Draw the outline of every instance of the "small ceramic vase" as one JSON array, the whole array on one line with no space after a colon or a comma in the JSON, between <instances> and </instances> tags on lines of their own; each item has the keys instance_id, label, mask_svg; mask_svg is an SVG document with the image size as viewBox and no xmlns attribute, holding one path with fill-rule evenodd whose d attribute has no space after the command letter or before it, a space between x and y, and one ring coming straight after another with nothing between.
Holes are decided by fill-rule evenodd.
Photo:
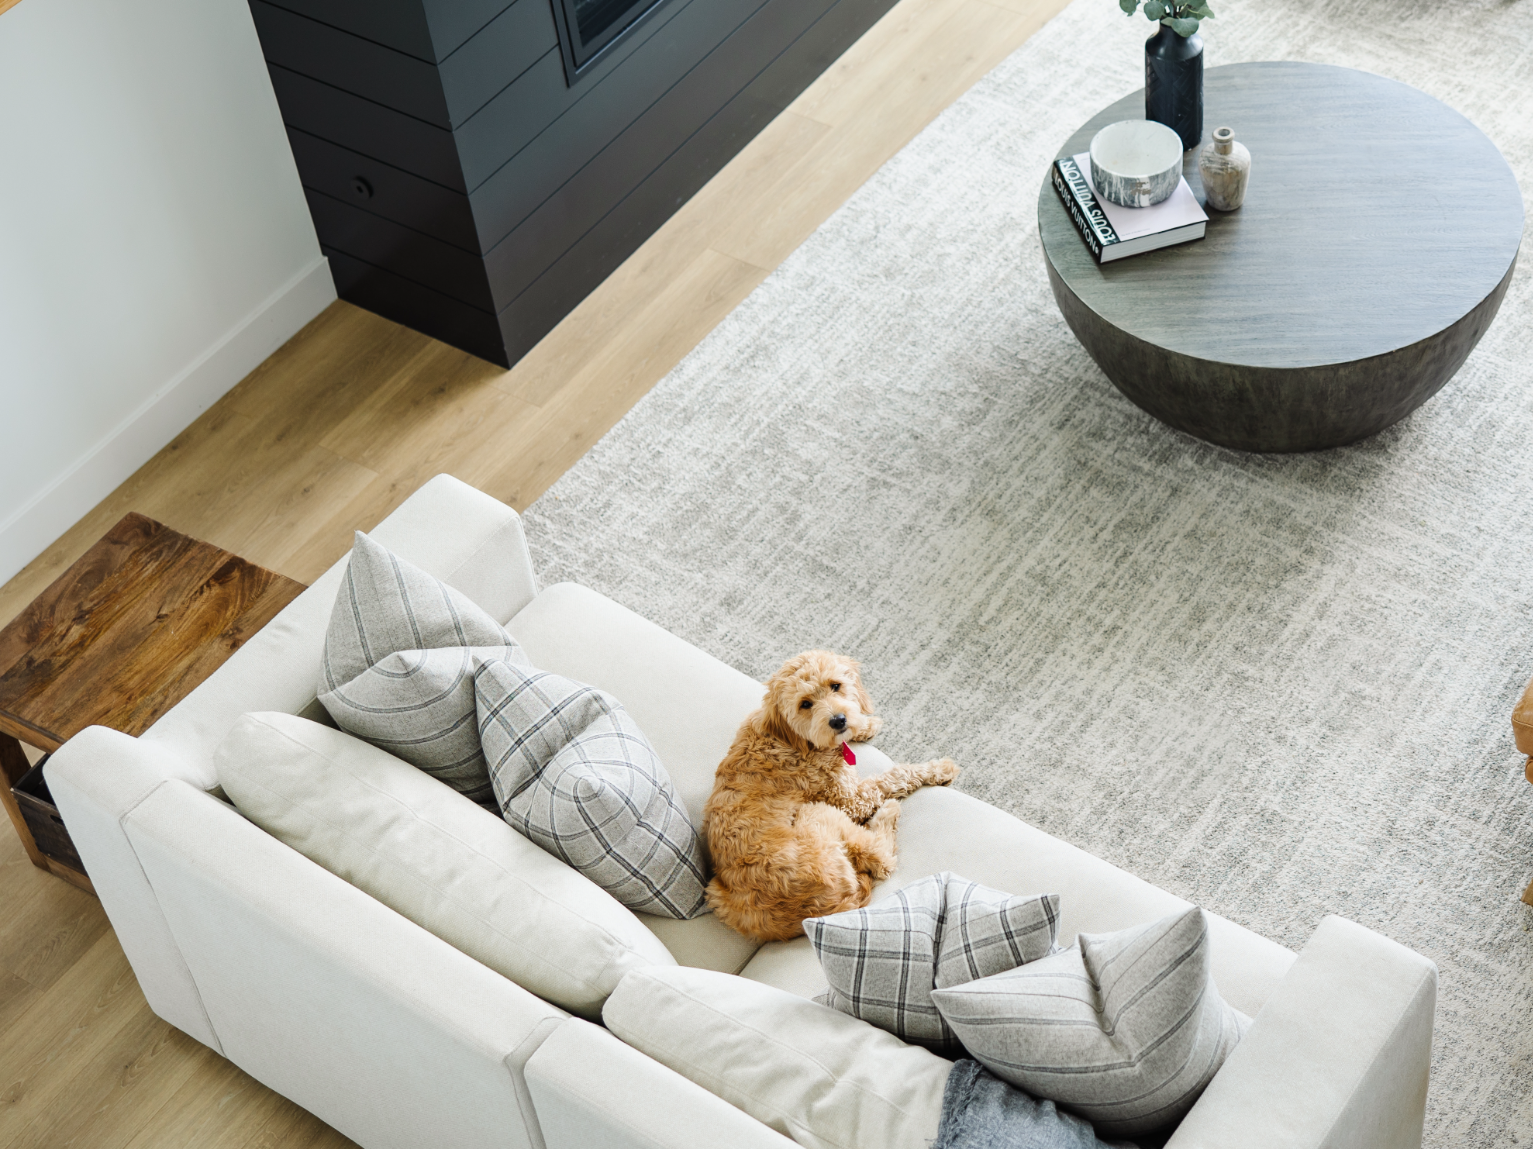
<instances>
[{"instance_id":1,"label":"small ceramic vase","mask_svg":"<svg viewBox=\"0 0 1533 1149\"><path fill-rule=\"evenodd\" d=\"M1234 140L1232 128L1220 127L1213 132L1212 141L1202 149L1199 158L1199 170L1208 206L1220 211L1232 211L1240 208L1246 193L1251 161L1248 149Z\"/></svg>"}]
</instances>

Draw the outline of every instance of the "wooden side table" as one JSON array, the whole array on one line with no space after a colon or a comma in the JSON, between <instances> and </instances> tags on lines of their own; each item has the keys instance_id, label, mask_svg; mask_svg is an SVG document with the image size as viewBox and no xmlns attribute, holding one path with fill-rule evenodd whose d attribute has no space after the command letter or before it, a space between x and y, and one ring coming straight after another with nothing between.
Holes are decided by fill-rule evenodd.
<instances>
[{"instance_id":1,"label":"wooden side table","mask_svg":"<svg viewBox=\"0 0 1533 1149\"><path fill-rule=\"evenodd\" d=\"M137 736L191 691L304 589L304 585L131 512L0 632L0 770L6 779L0 797L34 865L92 891L37 771L30 766L21 743L50 754L85 726L103 725ZM34 835L28 814L41 832Z\"/></svg>"}]
</instances>

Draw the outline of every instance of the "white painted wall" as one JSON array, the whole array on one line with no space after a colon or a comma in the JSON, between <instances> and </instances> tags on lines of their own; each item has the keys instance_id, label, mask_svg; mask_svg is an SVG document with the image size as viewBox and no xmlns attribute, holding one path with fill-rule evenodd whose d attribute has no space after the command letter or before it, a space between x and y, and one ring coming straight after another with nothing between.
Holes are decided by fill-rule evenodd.
<instances>
[{"instance_id":1,"label":"white painted wall","mask_svg":"<svg viewBox=\"0 0 1533 1149\"><path fill-rule=\"evenodd\" d=\"M327 265L320 253L245 0L23 0L0 17L0 583L12 576L336 297Z\"/></svg>"}]
</instances>

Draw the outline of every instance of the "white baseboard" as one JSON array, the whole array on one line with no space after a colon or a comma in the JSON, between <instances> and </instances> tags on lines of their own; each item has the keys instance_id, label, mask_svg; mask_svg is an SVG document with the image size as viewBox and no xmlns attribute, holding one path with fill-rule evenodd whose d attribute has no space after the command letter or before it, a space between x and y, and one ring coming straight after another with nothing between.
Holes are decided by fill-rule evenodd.
<instances>
[{"instance_id":1,"label":"white baseboard","mask_svg":"<svg viewBox=\"0 0 1533 1149\"><path fill-rule=\"evenodd\" d=\"M0 584L10 579L321 311L337 298L327 259L322 256L287 283L115 427L67 471L0 525Z\"/></svg>"}]
</instances>

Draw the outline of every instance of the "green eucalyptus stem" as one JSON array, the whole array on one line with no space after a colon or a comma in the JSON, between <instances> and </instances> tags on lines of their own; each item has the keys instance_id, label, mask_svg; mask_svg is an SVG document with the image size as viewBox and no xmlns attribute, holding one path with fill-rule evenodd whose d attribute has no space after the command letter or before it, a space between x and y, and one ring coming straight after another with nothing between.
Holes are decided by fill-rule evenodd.
<instances>
[{"instance_id":1,"label":"green eucalyptus stem","mask_svg":"<svg viewBox=\"0 0 1533 1149\"><path fill-rule=\"evenodd\" d=\"M1145 17L1168 27L1185 38L1197 33L1201 20L1215 17L1204 0L1119 0L1119 6L1128 16L1133 16L1143 3Z\"/></svg>"}]
</instances>

